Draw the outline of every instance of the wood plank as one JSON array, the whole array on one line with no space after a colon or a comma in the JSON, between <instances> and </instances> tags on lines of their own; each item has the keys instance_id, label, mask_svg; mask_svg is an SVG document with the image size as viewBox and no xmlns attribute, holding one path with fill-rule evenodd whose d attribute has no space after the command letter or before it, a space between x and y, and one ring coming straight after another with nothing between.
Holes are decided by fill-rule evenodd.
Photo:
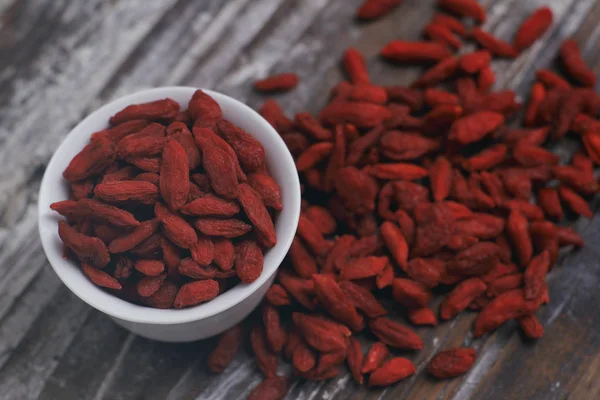
<instances>
[{"instance_id":1,"label":"wood plank","mask_svg":"<svg viewBox=\"0 0 600 400\"><path fill-rule=\"evenodd\" d=\"M0 386L2 395L9 399L33 399L37 398L47 379L58 364L59 358L69 346L79 327L92 311L87 305L78 299L65 287L61 287L26 334L13 351L8 361L0 371Z\"/></svg>"}]
</instances>

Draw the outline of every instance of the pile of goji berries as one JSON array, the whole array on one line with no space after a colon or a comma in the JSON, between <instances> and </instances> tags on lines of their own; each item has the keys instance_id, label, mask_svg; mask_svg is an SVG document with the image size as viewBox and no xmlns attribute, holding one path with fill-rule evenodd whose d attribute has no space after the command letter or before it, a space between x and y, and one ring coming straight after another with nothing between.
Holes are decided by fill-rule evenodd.
<instances>
[{"instance_id":1,"label":"pile of goji berries","mask_svg":"<svg viewBox=\"0 0 600 400\"><path fill-rule=\"evenodd\" d=\"M600 162L600 122L594 119L600 110L600 99L592 89L596 77L585 64L574 41L566 40L560 48L559 62L566 78L549 70L539 70L520 127L509 126L521 109L513 91L489 91L496 80L490 62L493 57L513 58L539 38L552 23L552 11L544 6L526 18L517 32L513 44L499 40L476 25L486 21L486 11L474 0L439 0L439 7L449 14L436 14L423 31L429 42L392 41L381 50L381 57L396 63L434 63L409 87L379 86L371 82L363 56L355 49L347 49L341 62L348 79L332 88L330 101L316 118L303 111L290 120L273 99L266 101L259 112L278 130L294 157L303 185L303 206L297 236L262 307L262 320L253 326L250 337L259 367L267 378L250 394L253 399L280 399L286 394L286 378L275 376L279 353L293 365L293 376L317 381L337 376L345 360L355 381L373 386L389 385L415 373L415 367L409 359L390 355L389 347L403 351L423 349L422 339L406 325L386 317L390 296L412 325L435 325L468 309L478 312L472 332L476 338L515 318L526 337L539 338L544 330L534 313L549 300L545 279L562 246L583 246L583 241L573 229L556 225L566 217L593 216L588 203L598 188L592 168ZM474 348L442 351L431 360L427 372L440 379L466 373L477 358ZM240 326L225 334L208 363L218 372L233 358L232 343L240 345ZM568 134L580 139L584 146L574 154L569 164L560 165L558 157L546 148ZM367 20L382 16L401 2L396 0L366 0L358 11L358 18ZM298 80L275 76L256 86L259 91L292 89ZM365 331L378 339L364 357L356 335ZM474 41L481 50L454 55L465 39ZM439 310L431 310L433 292L444 295Z\"/></svg>"},{"instance_id":2,"label":"pile of goji berries","mask_svg":"<svg viewBox=\"0 0 600 400\"><path fill-rule=\"evenodd\" d=\"M263 269L263 252L275 246L277 240L271 215L282 209L280 189L266 169L264 147L248 133L223 118L219 105L207 94L198 89L191 99L187 110L181 111L178 103L170 99L128 106L110 119L111 128L93 134L89 144L75 156L63 173L70 186L72 199L51 204L51 208L68 220L59 222L59 234L65 246L65 255L81 263L82 272L95 284L128 301L156 308L183 308L210 300L240 281L250 283L259 277Z\"/></svg>"}]
</instances>

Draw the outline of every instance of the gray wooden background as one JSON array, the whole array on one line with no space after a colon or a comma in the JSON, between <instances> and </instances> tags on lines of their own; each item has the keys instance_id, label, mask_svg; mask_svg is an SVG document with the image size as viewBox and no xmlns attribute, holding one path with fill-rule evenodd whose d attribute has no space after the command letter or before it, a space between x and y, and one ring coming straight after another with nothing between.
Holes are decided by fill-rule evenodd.
<instances>
[{"instance_id":1,"label":"gray wooden background","mask_svg":"<svg viewBox=\"0 0 600 400\"><path fill-rule=\"evenodd\" d=\"M378 60L376 54L385 42L395 38L415 39L434 11L433 0L406 0L391 16L371 24L358 24L351 18L360 0L0 0L0 399L235 399L246 394L262 379L247 351L240 354L223 375L213 377L204 365L212 341L183 344L162 344L133 336L75 297L56 277L45 259L37 233L36 197L44 167L63 137L82 117L109 100L140 89L165 85L187 85L219 90L258 108L264 99L250 89L252 81L271 72L294 71L301 76L301 85L293 92L277 97L288 113L317 110L330 86L340 78L339 56L350 43L366 53L373 81L383 84L408 84L419 70L393 67ZM468 334L473 316L468 314L434 329L421 329L426 349L412 357L420 372L437 349L464 344L476 347L481 354L473 370L463 378L437 382L421 374L386 390L369 390L354 383L347 374L323 383L296 382L287 399L587 399L600 398L600 262L599 258L600 218L576 223L590 246L563 259L550 278L551 303L540 313L547 332L537 343L524 342L513 325L505 326L492 336L472 342ZM600 73L600 0L483 0L490 13L485 28L509 41L523 17L542 3L551 5L556 21L545 37L515 61L494 61L498 77L497 87L513 88L525 96L536 68L551 65L561 39L572 35L581 45L587 60Z\"/></svg>"}]
</instances>

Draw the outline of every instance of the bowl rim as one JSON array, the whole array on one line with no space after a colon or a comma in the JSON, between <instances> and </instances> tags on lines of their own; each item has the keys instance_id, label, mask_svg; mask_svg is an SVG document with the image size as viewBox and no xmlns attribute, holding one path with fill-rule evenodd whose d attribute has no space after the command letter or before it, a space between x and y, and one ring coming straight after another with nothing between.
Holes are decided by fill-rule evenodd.
<instances>
[{"instance_id":1,"label":"bowl rim","mask_svg":"<svg viewBox=\"0 0 600 400\"><path fill-rule=\"evenodd\" d=\"M52 236L43 229L48 226L49 213L57 215L51 221L57 231L58 221L64 219L49 208L50 181L59 173L62 180L62 170L58 171L59 154L67 150L69 141L82 134L77 133L83 127L105 114L107 123L110 116L127 105L156 100L178 95L191 95L199 88L182 86L167 86L142 90L117 98L102 106L89 114L70 130L53 154L46 167L40 186L38 198L38 230L46 258L62 282L79 298L94 308L115 318L135 323L164 325L181 324L200 320L217 315L241 303L265 284L277 271L287 253L295 235L300 214L301 197L299 180L294 161L282 138L272 126L257 112L242 102L224 94L206 89L200 89L212 97L221 105L226 104L257 119L262 129L268 133L271 147L275 147L284 161L285 168L291 168L294 173L287 178L291 180L291 203L284 206L292 208L290 218L284 221L280 220L277 224L284 224L286 234L278 238L277 245L268 251L274 257L268 265L276 265L270 268L265 267L257 280L249 284L241 282L210 301L191 307L180 309L159 309L138 305L121 299L89 282L89 288L78 287L73 281L72 272L62 267L73 268L73 262L63 259L61 248L58 258L51 246L55 246ZM79 267L76 272L83 275Z\"/></svg>"}]
</instances>

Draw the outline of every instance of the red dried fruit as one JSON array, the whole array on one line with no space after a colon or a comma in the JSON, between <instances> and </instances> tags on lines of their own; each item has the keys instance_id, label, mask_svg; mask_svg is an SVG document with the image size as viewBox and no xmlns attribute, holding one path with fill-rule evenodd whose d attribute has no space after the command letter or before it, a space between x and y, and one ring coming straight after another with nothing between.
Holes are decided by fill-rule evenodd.
<instances>
[{"instance_id":1,"label":"red dried fruit","mask_svg":"<svg viewBox=\"0 0 600 400\"><path fill-rule=\"evenodd\" d=\"M114 143L107 139L99 139L91 142L82 149L71 161L63 173L63 177L70 182L83 180L100 173L106 169L111 164L116 160L116 149Z\"/></svg>"},{"instance_id":2,"label":"red dried fruit","mask_svg":"<svg viewBox=\"0 0 600 400\"><path fill-rule=\"evenodd\" d=\"M402 305L408 308L417 308L426 307L432 296L430 291L423 285L417 282L408 279L396 278L392 284L392 293L395 300Z\"/></svg>"},{"instance_id":3,"label":"red dried fruit","mask_svg":"<svg viewBox=\"0 0 600 400\"><path fill-rule=\"evenodd\" d=\"M81 266L83 271L83 272L95 285L115 290L120 290L122 287L120 283L115 279L105 272L83 262Z\"/></svg>"},{"instance_id":4,"label":"red dried fruit","mask_svg":"<svg viewBox=\"0 0 600 400\"><path fill-rule=\"evenodd\" d=\"M363 374L369 373L373 371L379 367L389 354L389 350L385 344L381 342L375 342L370 348L364 360L361 370Z\"/></svg>"},{"instance_id":5,"label":"red dried fruit","mask_svg":"<svg viewBox=\"0 0 600 400\"><path fill-rule=\"evenodd\" d=\"M293 121L288 118L284 113L280 106L275 100L271 99L267 99L263 104L259 111L260 114L281 134L290 131L294 125Z\"/></svg>"},{"instance_id":6,"label":"red dried fruit","mask_svg":"<svg viewBox=\"0 0 600 400\"><path fill-rule=\"evenodd\" d=\"M241 325L236 325L223 333L220 337L215 347L211 352L208 358L208 365L212 372L220 373L224 371L234 358L243 341L243 331Z\"/></svg>"},{"instance_id":7,"label":"red dried fruit","mask_svg":"<svg viewBox=\"0 0 600 400\"><path fill-rule=\"evenodd\" d=\"M378 275L385 267L389 261L387 257L382 257L368 256L354 259L344 265L340 273L340 278L346 280L362 279Z\"/></svg>"},{"instance_id":8,"label":"red dried fruit","mask_svg":"<svg viewBox=\"0 0 600 400\"><path fill-rule=\"evenodd\" d=\"M323 256L327 254L331 248L331 243L325 240L322 234L316 226L305 216L301 215L299 219L297 234L303 239L305 244L310 248L311 252L317 256Z\"/></svg>"},{"instance_id":9,"label":"red dried fruit","mask_svg":"<svg viewBox=\"0 0 600 400\"><path fill-rule=\"evenodd\" d=\"M473 171L488 170L503 162L507 153L507 146L503 144L498 144L488 148L477 154L467 159L463 163L463 167L467 170Z\"/></svg>"},{"instance_id":10,"label":"red dried fruit","mask_svg":"<svg viewBox=\"0 0 600 400\"><path fill-rule=\"evenodd\" d=\"M454 49L459 49L462 47L462 43L459 39L454 36L452 31L446 26L441 24L437 24L432 22L425 26L424 31L425 36L436 42L446 45Z\"/></svg>"},{"instance_id":11,"label":"red dried fruit","mask_svg":"<svg viewBox=\"0 0 600 400\"><path fill-rule=\"evenodd\" d=\"M354 305L346 296L334 279L327 275L322 275L316 274L312 276L314 284L315 292L317 299L322 307L326 309L335 319L350 327L352 330L357 332L363 329L364 325L363 317L358 314Z\"/></svg>"},{"instance_id":12,"label":"red dried fruit","mask_svg":"<svg viewBox=\"0 0 600 400\"><path fill-rule=\"evenodd\" d=\"M101 183L95 186L94 191L95 197L103 201L110 203L115 203L136 202L144 204L154 204L158 198L159 190L157 186L151 183L143 181L113 181L111 182Z\"/></svg>"},{"instance_id":13,"label":"red dried fruit","mask_svg":"<svg viewBox=\"0 0 600 400\"><path fill-rule=\"evenodd\" d=\"M400 357L396 357L387 361L382 365L371 373L368 382L369 386L387 386L404 379L416 372L416 368L410 360Z\"/></svg>"},{"instance_id":14,"label":"red dried fruit","mask_svg":"<svg viewBox=\"0 0 600 400\"><path fill-rule=\"evenodd\" d=\"M164 234L179 247L184 248L191 248L197 241L197 236L194 228L187 223L183 218L169 210L169 209L160 203L156 203L154 209L156 217L160 220Z\"/></svg>"},{"instance_id":15,"label":"red dried fruit","mask_svg":"<svg viewBox=\"0 0 600 400\"><path fill-rule=\"evenodd\" d=\"M315 308L314 293L314 285L312 280L307 279L303 279L288 272L284 271L280 271L278 278L279 283L282 285L290 296L304 307L311 310Z\"/></svg>"},{"instance_id":16,"label":"red dried fruit","mask_svg":"<svg viewBox=\"0 0 600 400\"><path fill-rule=\"evenodd\" d=\"M124 280L128 279L131 275L133 268L133 263L131 259L125 256L119 256L117 260L113 274L115 278L120 280Z\"/></svg>"},{"instance_id":17,"label":"red dried fruit","mask_svg":"<svg viewBox=\"0 0 600 400\"><path fill-rule=\"evenodd\" d=\"M263 268L263 256L262 251L255 241L245 240L235 245L235 269L238 276L242 282L249 283L253 282L261 275Z\"/></svg>"},{"instance_id":18,"label":"red dried fruit","mask_svg":"<svg viewBox=\"0 0 600 400\"><path fill-rule=\"evenodd\" d=\"M444 14L437 14L433 17L432 22L436 24L445 26L453 32L463 37L467 36L467 30L463 23L457 19L451 16Z\"/></svg>"},{"instance_id":19,"label":"red dried fruit","mask_svg":"<svg viewBox=\"0 0 600 400\"><path fill-rule=\"evenodd\" d=\"M304 151L300 154L296 160L296 167L298 171L305 171L313 167L323 160L328 157L331 152L333 148L333 143L329 142L319 142L309 147Z\"/></svg>"},{"instance_id":20,"label":"red dried fruit","mask_svg":"<svg viewBox=\"0 0 600 400\"><path fill-rule=\"evenodd\" d=\"M387 310L383 306L371 292L363 287L348 281L340 281L339 285L347 300L351 302L354 306L364 313L368 318L376 318L387 314Z\"/></svg>"},{"instance_id":21,"label":"red dried fruit","mask_svg":"<svg viewBox=\"0 0 600 400\"><path fill-rule=\"evenodd\" d=\"M410 322L414 325L423 326L421 325L435 326L437 325L437 321L436 317L434 313L430 308L425 307L423 308L419 308L407 310L407 316Z\"/></svg>"},{"instance_id":22,"label":"red dried fruit","mask_svg":"<svg viewBox=\"0 0 600 400\"><path fill-rule=\"evenodd\" d=\"M214 191L219 195L227 199L235 199L238 195L238 180L235 163L235 158L226 150L216 145L206 142L202 147L202 159L204 168ZM196 130L193 131L197 139Z\"/></svg>"},{"instance_id":23,"label":"red dried fruit","mask_svg":"<svg viewBox=\"0 0 600 400\"><path fill-rule=\"evenodd\" d=\"M432 375L438 378L442 379L455 377L463 374L470 370L475 361L477 354L475 349L467 348L455 348L439 352L432 358L428 366L427 371Z\"/></svg>"},{"instance_id":24,"label":"red dried fruit","mask_svg":"<svg viewBox=\"0 0 600 400\"><path fill-rule=\"evenodd\" d=\"M451 210L443 203L435 203L429 204L425 203L420 205L414 211L417 228L415 235L414 245L411 250L411 256L423 256L432 254L438 251L449 242L453 228L454 220L454 216Z\"/></svg>"},{"instance_id":25,"label":"red dried fruit","mask_svg":"<svg viewBox=\"0 0 600 400\"><path fill-rule=\"evenodd\" d=\"M549 89L570 89L571 85L566 80L556 73L550 70L546 69L540 69L536 71L536 79L540 81L542 85Z\"/></svg>"},{"instance_id":26,"label":"red dried fruit","mask_svg":"<svg viewBox=\"0 0 600 400\"><path fill-rule=\"evenodd\" d=\"M507 233L513 245L513 249L515 250L519 263L523 266L528 264L533 254L533 247L529 233L529 224L527 220L520 212L513 209L510 214L506 224Z\"/></svg>"},{"instance_id":27,"label":"red dried fruit","mask_svg":"<svg viewBox=\"0 0 600 400\"><path fill-rule=\"evenodd\" d=\"M496 112L488 111L482 111L460 118L453 123L450 130L449 137L450 139L455 140L462 144L467 144L479 141L487 135L499 127L504 123L504 116Z\"/></svg>"},{"instance_id":28,"label":"red dried fruit","mask_svg":"<svg viewBox=\"0 0 600 400\"><path fill-rule=\"evenodd\" d=\"M357 214L363 214L371 212L375 209L375 198L377 194L377 186L375 181L366 173L353 167L345 167L337 171L337 177L335 181L336 191L343 201L345 208Z\"/></svg>"},{"instance_id":29,"label":"red dried fruit","mask_svg":"<svg viewBox=\"0 0 600 400\"><path fill-rule=\"evenodd\" d=\"M95 183L90 179L84 181L71 183L70 187L72 195L74 200L78 200L82 198L86 198L91 197L94 187Z\"/></svg>"},{"instance_id":30,"label":"red dried fruit","mask_svg":"<svg viewBox=\"0 0 600 400\"><path fill-rule=\"evenodd\" d=\"M473 277L461 282L444 298L440 308L440 317L445 320L453 318L461 312L465 310L474 299L485 293L487 286L485 282L482 279Z\"/></svg>"},{"instance_id":31,"label":"red dried fruit","mask_svg":"<svg viewBox=\"0 0 600 400\"><path fill-rule=\"evenodd\" d=\"M276 376L277 364L277 355L270 350L267 344L265 333L264 329L260 325L256 324L252 329L250 333L250 342L255 355L258 366L262 373L268 378Z\"/></svg>"},{"instance_id":32,"label":"red dried fruit","mask_svg":"<svg viewBox=\"0 0 600 400\"><path fill-rule=\"evenodd\" d=\"M470 53L464 54L460 59L460 68L465 72L469 74L474 74L479 72L490 64L491 60L491 55L489 51L485 50L481 50Z\"/></svg>"},{"instance_id":33,"label":"red dried fruit","mask_svg":"<svg viewBox=\"0 0 600 400\"><path fill-rule=\"evenodd\" d=\"M496 264L502 252L502 248L495 243L487 242L480 242L458 253L452 262L448 264L449 270L454 273L464 275L482 275L490 271Z\"/></svg>"},{"instance_id":34,"label":"red dried fruit","mask_svg":"<svg viewBox=\"0 0 600 400\"><path fill-rule=\"evenodd\" d=\"M413 160L438 149L440 145L438 141L427 138L418 133L414 133L395 131L389 131L380 139L379 147L382 154L386 157L396 161Z\"/></svg>"},{"instance_id":35,"label":"red dried fruit","mask_svg":"<svg viewBox=\"0 0 600 400\"><path fill-rule=\"evenodd\" d=\"M560 186L558 189L559 196L567 205L572 211L578 214L587 218L593 217L593 213L589 207L588 202L580 196L573 190L565 186Z\"/></svg>"},{"instance_id":36,"label":"red dried fruit","mask_svg":"<svg viewBox=\"0 0 600 400\"><path fill-rule=\"evenodd\" d=\"M295 272L300 276L304 278L309 279L318 272L315 258L311 255L298 237L295 237L289 251L289 257Z\"/></svg>"},{"instance_id":37,"label":"red dried fruit","mask_svg":"<svg viewBox=\"0 0 600 400\"><path fill-rule=\"evenodd\" d=\"M429 173L426 169L417 165L405 163L391 163L387 164L378 164L370 165L364 168L363 171L372 176L380 179L397 180L417 180L425 177Z\"/></svg>"},{"instance_id":38,"label":"red dried fruit","mask_svg":"<svg viewBox=\"0 0 600 400\"><path fill-rule=\"evenodd\" d=\"M397 5L401 4L403 0L364 0L360 7L357 9L356 16L358 19L367 21L374 20L386 15L392 11Z\"/></svg>"},{"instance_id":39,"label":"red dried fruit","mask_svg":"<svg viewBox=\"0 0 600 400\"><path fill-rule=\"evenodd\" d=\"M188 194L190 187L189 174L188 157L185 149L177 140L170 140L164 147L162 154L162 158L160 170L160 191L162 198L172 210L176 210L182 207L187 201Z\"/></svg>"},{"instance_id":40,"label":"red dried fruit","mask_svg":"<svg viewBox=\"0 0 600 400\"><path fill-rule=\"evenodd\" d=\"M337 225L335 218L331 214L326 208L320 206L312 205L303 212L306 217L312 222L323 235L328 235L334 233L336 229Z\"/></svg>"},{"instance_id":41,"label":"red dried fruit","mask_svg":"<svg viewBox=\"0 0 600 400\"><path fill-rule=\"evenodd\" d=\"M194 305L211 300L219 294L219 289L217 281L213 280L200 280L184 284L179 290L174 301L174 308L182 308Z\"/></svg>"},{"instance_id":42,"label":"red dried fruit","mask_svg":"<svg viewBox=\"0 0 600 400\"><path fill-rule=\"evenodd\" d=\"M438 6L458 16L465 17L473 18L476 22L481 23L485 22L486 18L486 11L477 1L473 0L438 0Z\"/></svg>"},{"instance_id":43,"label":"red dried fruit","mask_svg":"<svg viewBox=\"0 0 600 400\"><path fill-rule=\"evenodd\" d=\"M260 235L264 243L268 247L274 247L277 241L274 225L262 199L258 193L247 184L243 184L239 185L239 191L238 200L257 233Z\"/></svg>"},{"instance_id":44,"label":"red dried fruit","mask_svg":"<svg viewBox=\"0 0 600 400\"><path fill-rule=\"evenodd\" d=\"M149 120L168 120L176 117L180 109L179 103L171 99L167 98L161 100L140 104L129 105L110 118L109 123L112 125L117 125L127 121L138 119Z\"/></svg>"},{"instance_id":45,"label":"red dried fruit","mask_svg":"<svg viewBox=\"0 0 600 400\"><path fill-rule=\"evenodd\" d=\"M130 250L142 242L155 233L158 228L159 222L157 218L152 220L145 221L132 230L111 240L108 249L111 253L122 253Z\"/></svg>"},{"instance_id":46,"label":"red dried fruit","mask_svg":"<svg viewBox=\"0 0 600 400\"><path fill-rule=\"evenodd\" d=\"M442 60L435 65L424 72L411 86L414 87L419 87L432 86L438 83L446 80L453 76L458 71L460 60L458 57L449 57ZM390 94L388 89L388 94L393 101L394 98Z\"/></svg>"},{"instance_id":47,"label":"red dried fruit","mask_svg":"<svg viewBox=\"0 0 600 400\"><path fill-rule=\"evenodd\" d=\"M401 230L396 225L389 221L385 221L381 226L380 231L381 236L392 256L401 268L405 270L407 266L409 251L408 244Z\"/></svg>"},{"instance_id":48,"label":"red dried fruit","mask_svg":"<svg viewBox=\"0 0 600 400\"><path fill-rule=\"evenodd\" d=\"M307 372L315 367L317 362L317 356L314 351L310 349L303 339L297 346L296 346L292 356L292 364L295 369L301 372Z\"/></svg>"},{"instance_id":49,"label":"red dried fruit","mask_svg":"<svg viewBox=\"0 0 600 400\"><path fill-rule=\"evenodd\" d=\"M143 259L139 259L134 262L134 268L138 271L147 276L151 276L153 277L158 276L162 274L165 268L163 261L155 260Z\"/></svg>"},{"instance_id":50,"label":"red dried fruit","mask_svg":"<svg viewBox=\"0 0 600 400\"><path fill-rule=\"evenodd\" d=\"M164 135L164 126L157 124L151 124L138 133L130 135L120 141L117 145L117 153L119 158L134 163L130 160L158 157L168 140Z\"/></svg>"},{"instance_id":51,"label":"red dried fruit","mask_svg":"<svg viewBox=\"0 0 600 400\"><path fill-rule=\"evenodd\" d=\"M213 260L215 251L213 242L210 238L206 236L200 235L196 244L190 247L190 252L193 260L197 263L202 266L206 266L210 264Z\"/></svg>"},{"instance_id":52,"label":"red dried fruit","mask_svg":"<svg viewBox=\"0 0 600 400\"><path fill-rule=\"evenodd\" d=\"M198 231L208 236L220 236L228 238L233 238L241 236L251 231L252 227L241 220L235 219L202 218L195 221L194 226Z\"/></svg>"},{"instance_id":53,"label":"red dried fruit","mask_svg":"<svg viewBox=\"0 0 600 400\"><path fill-rule=\"evenodd\" d=\"M361 346L359 341L356 338L352 337L349 339L349 343L347 351L347 356L346 360L350 371L355 381L362 385L363 382L363 378L361 370L363 363L363 354Z\"/></svg>"},{"instance_id":54,"label":"red dried fruit","mask_svg":"<svg viewBox=\"0 0 600 400\"><path fill-rule=\"evenodd\" d=\"M98 140L107 139L113 142L113 143L117 143L126 136L139 131L148 125L150 121L142 120L131 120L120 124L114 127L93 133L90 139L92 141Z\"/></svg>"},{"instance_id":55,"label":"red dried fruit","mask_svg":"<svg viewBox=\"0 0 600 400\"><path fill-rule=\"evenodd\" d=\"M264 166L265 162L265 151L261 143L246 131L226 120L222 119L217 122L217 133L232 147L239 162L244 171L249 172L261 170Z\"/></svg>"},{"instance_id":56,"label":"red dried fruit","mask_svg":"<svg viewBox=\"0 0 600 400\"><path fill-rule=\"evenodd\" d=\"M141 279L137 282L136 289L138 294L143 297L149 297L159 290L165 280L167 276L166 274L155 276L147 276Z\"/></svg>"},{"instance_id":57,"label":"red dried fruit","mask_svg":"<svg viewBox=\"0 0 600 400\"><path fill-rule=\"evenodd\" d=\"M523 283L523 273L515 273L508 275L502 276L490 282L486 291L486 295L491 298L495 297L507 291L515 289L522 287Z\"/></svg>"},{"instance_id":58,"label":"red dried fruit","mask_svg":"<svg viewBox=\"0 0 600 400\"><path fill-rule=\"evenodd\" d=\"M365 60L363 55L357 50L353 48L348 48L344 53L342 60L343 66L346 73L349 77L352 83L356 84L363 83L368 83L370 82Z\"/></svg>"},{"instance_id":59,"label":"red dried fruit","mask_svg":"<svg viewBox=\"0 0 600 400\"><path fill-rule=\"evenodd\" d=\"M228 217L236 215L241 210L239 205L236 201L225 200L211 194L207 194L186 204L178 210L184 214L196 216L215 216Z\"/></svg>"},{"instance_id":60,"label":"red dried fruit","mask_svg":"<svg viewBox=\"0 0 600 400\"><path fill-rule=\"evenodd\" d=\"M339 101L331 103L322 110L319 114L319 120L326 125L333 125L349 123L359 128L371 128L381 123L391 117L391 111L386 107L378 104L363 102L352 102Z\"/></svg>"},{"instance_id":61,"label":"red dried fruit","mask_svg":"<svg viewBox=\"0 0 600 400\"><path fill-rule=\"evenodd\" d=\"M79 232L64 221L60 221L58 225L58 233L62 241L69 249L75 253L82 263L89 264L99 268L105 267L110 262L110 256L106 245L99 238L88 236Z\"/></svg>"},{"instance_id":62,"label":"red dried fruit","mask_svg":"<svg viewBox=\"0 0 600 400\"><path fill-rule=\"evenodd\" d=\"M491 67L492 66L484 66L479 72L477 79L477 87L482 91L488 91L493 86L496 81L495 73Z\"/></svg>"},{"instance_id":63,"label":"red dried fruit","mask_svg":"<svg viewBox=\"0 0 600 400\"><path fill-rule=\"evenodd\" d=\"M268 92L287 91L292 89L297 86L299 81L298 76L294 73L282 73L274 75L268 77L254 82L254 87L257 91L264 92Z\"/></svg>"},{"instance_id":64,"label":"red dried fruit","mask_svg":"<svg viewBox=\"0 0 600 400\"><path fill-rule=\"evenodd\" d=\"M441 202L449 195L452 182L452 167L450 162L443 156L439 156L429 170L429 176L432 194L435 201Z\"/></svg>"},{"instance_id":65,"label":"red dried fruit","mask_svg":"<svg viewBox=\"0 0 600 400\"><path fill-rule=\"evenodd\" d=\"M386 59L397 62L435 62L440 61L452 55L451 53L445 45L433 42L412 42L397 40L393 40L384 46L384 48L380 51L380 55Z\"/></svg>"},{"instance_id":66,"label":"red dried fruit","mask_svg":"<svg viewBox=\"0 0 600 400\"><path fill-rule=\"evenodd\" d=\"M552 24L553 18L552 10L548 7L540 7L533 12L520 26L514 38L513 45L516 51L520 52L532 45L535 41L543 35L550 26Z\"/></svg>"},{"instance_id":67,"label":"red dried fruit","mask_svg":"<svg viewBox=\"0 0 600 400\"><path fill-rule=\"evenodd\" d=\"M395 348L413 350L418 350L423 348L423 343L419 336L417 335L411 330L396 322L386 318L381 317L369 321L369 325L371 332L383 342L388 345Z\"/></svg>"},{"instance_id":68,"label":"red dried fruit","mask_svg":"<svg viewBox=\"0 0 600 400\"><path fill-rule=\"evenodd\" d=\"M283 207L281 197L281 191L279 186L275 180L271 176L266 173L253 173L248 175L247 182L261 197L265 205L276 210L281 210Z\"/></svg>"},{"instance_id":69,"label":"red dried fruit","mask_svg":"<svg viewBox=\"0 0 600 400\"><path fill-rule=\"evenodd\" d=\"M544 250L538 255L532 259L524 273L525 293L525 298L528 300L533 300L539 298L543 293L546 286L545 281L546 275L550 267L550 256L548 251Z\"/></svg>"},{"instance_id":70,"label":"red dried fruit","mask_svg":"<svg viewBox=\"0 0 600 400\"><path fill-rule=\"evenodd\" d=\"M558 238L560 247L561 246L573 245L576 247L584 247L584 241L582 237L573 229L568 227L557 227Z\"/></svg>"},{"instance_id":71,"label":"red dried fruit","mask_svg":"<svg viewBox=\"0 0 600 400\"><path fill-rule=\"evenodd\" d=\"M515 289L501 294L495 298L481 310L475 322L473 332L475 337L481 336L485 333L496 329L508 320L531 314L537 310L543 299L529 300L525 298L523 289Z\"/></svg>"},{"instance_id":72,"label":"red dried fruit","mask_svg":"<svg viewBox=\"0 0 600 400\"><path fill-rule=\"evenodd\" d=\"M511 45L495 37L494 36L478 27L474 27L471 33L471 37L482 47L490 51L494 55L501 57L512 58L516 57L518 53Z\"/></svg>"},{"instance_id":73,"label":"red dried fruit","mask_svg":"<svg viewBox=\"0 0 600 400\"><path fill-rule=\"evenodd\" d=\"M304 339L314 348L320 351L329 352L338 351L346 347L345 337L350 336L351 332L348 330L339 330L344 326L322 318L305 314L294 312L292 316L294 323L300 330Z\"/></svg>"},{"instance_id":74,"label":"red dried fruit","mask_svg":"<svg viewBox=\"0 0 600 400\"><path fill-rule=\"evenodd\" d=\"M517 318L517 322L523 333L527 338L533 339L537 339L542 337L544 329L540 321L532 314Z\"/></svg>"},{"instance_id":75,"label":"red dried fruit","mask_svg":"<svg viewBox=\"0 0 600 400\"><path fill-rule=\"evenodd\" d=\"M291 132L282 134L282 138L291 154L295 158L305 150L309 147L310 143L308 139L304 134L297 132Z\"/></svg>"},{"instance_id":76,"label":"red dried fruit","mask_svg":"<svg viewBox=\"0 0 600 400\"><path fill-rule=\"evenodd\" d=\"M193 135L187 127L185 123L181 122L172 122L166 129L166 133L167 137L171 137L181 144L187 155L189 170L195 170L201 163L201 154L195 143Z\"/></svg>"},{"instance_id":77,"label":"red dried fruit","mask_svg":"<svg viewBox=\"0 0 600 400\"><path fill-rule=\"evenodd\" d=\"M335 127L334 141L334 147L324 174L323 189L326 192L330 192L334 189L338 171L345 166L346 148L346 141L344 131L341 125Z\"/></svg>"},{"instance_id":78,"label":"red dried fruit","mask_svg":"<svg viewBox=\"0 0 600 400\"><path fill-rule=\"evenodd\" d=\"M565 68L569 75L580 83L586 86L594 87L596 82L596 77L593 71L588 67L583 59L578 44L573 40L570 39L563 41L560 47L560 57Z\"/></svg>"},{"instance_id":79,"label":"red dried fruit","mask_svg":"<svg viewBox=\"0 0 600 400\"><path fill-rule=\"evenodd\" d=\"M279 307L291 304L289 296L286 290L282 286L278 284L273 284L268 290L265 296L268 302L274 306Z\"/></svg>"},{"instance_id":80,"label":"red dried fruit","mask_svg":"<svg viewBox=\"0 0 600 400\"><path fill-rule=\"evenodd\" d=\"M274 307L264 302L262 309L262 317L265 330L266 341L272 351L276 353L281 352L286 341L287 335L281 324L279 313Z\"/></svg>"},{"instance_id":81,"label":"red dried fruit","mask_svg":"<svg viewBox=\"0 0 600 400\"><path fill-rule=\"evenodd\" d=\"M129 251L135 256L143 258L156 259L160 258L161 244L162 235L159 233L155 233Z\"/></svg>"},{"instance_id":82,"label":"red dried fruit","mask_svg":"<svg viewBox=\"0 0 600 400\"><path fill-rule=\"evenodd\" d=\"M163 282L159 289L146 299L145 300L146 304L149 306L160 309L169 309L173 308L174 303L179 287L175 284L167 280Z\"/></svg>"},{"instance_id":83,"label":"red dried fruit","mask_svg":"<svg viewBox=\"0 0 600 400\"><path fill-rule=\"evenodd\" d=\"M390 101L406 105L406 112L404 113L407 117L409 111L417 111L422 109L423 105L423 97L422 92L417 90L405 87L399 86L386 86L386 92ZM396 110L400 110L402 106L397 105ZM440 64L444 62L443 60Z\"/></svg>"}]
</instances>

